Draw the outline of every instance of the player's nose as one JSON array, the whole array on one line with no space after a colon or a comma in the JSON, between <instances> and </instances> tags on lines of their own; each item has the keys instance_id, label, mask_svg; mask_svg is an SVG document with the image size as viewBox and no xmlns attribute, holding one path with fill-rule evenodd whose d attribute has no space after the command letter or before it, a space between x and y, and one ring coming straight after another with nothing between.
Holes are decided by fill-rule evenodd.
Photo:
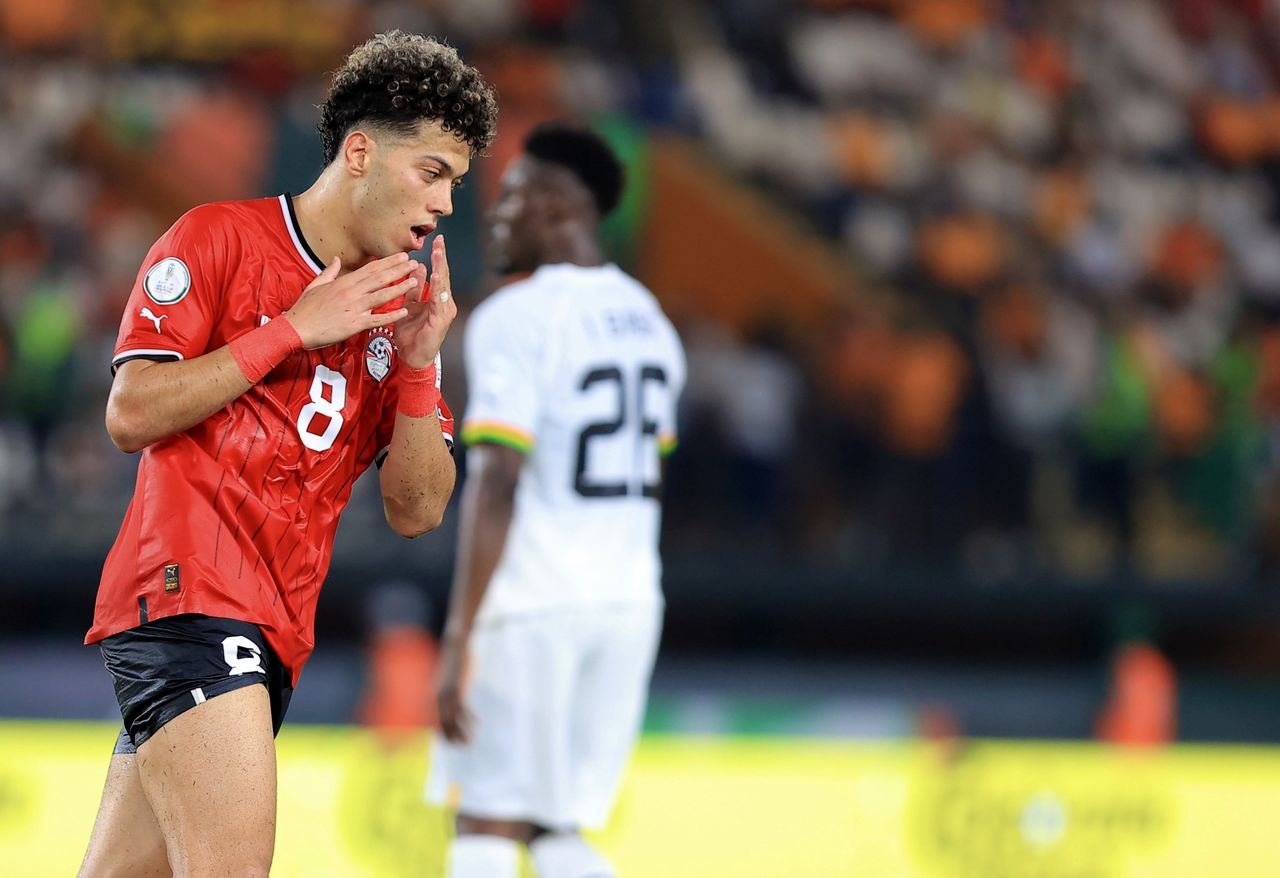
<instances>
[{"instance_id":1,"label":"player's nose","mask_svg":"<svg viewBox=\"0 0 1280 878\"><path fill-rule=\"evenodd\" d=\"M441 217L450 216L453 211L452 189L449 186L442 194L435 196L427 206L427 210L434 215Z\"/></svg>"}]
</instances>

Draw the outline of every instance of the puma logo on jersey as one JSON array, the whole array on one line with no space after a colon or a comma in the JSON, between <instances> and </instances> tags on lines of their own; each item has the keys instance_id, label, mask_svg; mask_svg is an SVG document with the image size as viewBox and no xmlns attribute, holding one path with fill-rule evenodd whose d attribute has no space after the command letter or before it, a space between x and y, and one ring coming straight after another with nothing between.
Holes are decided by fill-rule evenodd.
<instances>
[{"instance_id":1,"label":"puma logo on jersey","mask_svg":"<svg viewBox=\"0 0 1280 878\"><path fill-rule=\"evenodd\" d=\"M158 316L153 313L149 307L145 306L140 310L140 316L152 321L158 334L162 334L161 325L161 321L168 316L167 314Z\"/></svg>"}]
</instances>

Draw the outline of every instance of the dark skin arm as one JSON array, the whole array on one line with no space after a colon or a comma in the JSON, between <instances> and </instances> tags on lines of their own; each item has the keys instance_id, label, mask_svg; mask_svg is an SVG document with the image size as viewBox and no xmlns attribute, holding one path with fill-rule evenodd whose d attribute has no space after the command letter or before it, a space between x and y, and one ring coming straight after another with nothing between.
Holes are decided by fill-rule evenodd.
<instances>
[{"instance_id":1,"label":"dark skin arm","mask_svg":"<svg viewBox=\"0 0 1280 878\"><path fill-rule=\"evenodd\" d=\"M473 718L464 703L463 691L470 637L478 610L503 552L513 514L516 487L525 456L515 449L483 442L469 450L469 473L462 496L459 544L449 610L443 637L438 701L442 732L448 741L465 744L469 742Z\"/></svg>"}]
</instances>

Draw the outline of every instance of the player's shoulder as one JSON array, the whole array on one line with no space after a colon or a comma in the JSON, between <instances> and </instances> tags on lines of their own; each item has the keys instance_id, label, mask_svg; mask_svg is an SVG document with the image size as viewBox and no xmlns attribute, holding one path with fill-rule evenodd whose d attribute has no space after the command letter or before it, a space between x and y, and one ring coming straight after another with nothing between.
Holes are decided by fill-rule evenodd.
<instances>
[{"instance_id":1,"label":"player's shoulder","mask_svg":"<svg viewBox=\"0 0 1280 878\"><path fill-rule=\"evenodd\" d=\"M257 199L211 202L195 206L182 215L177 222L182 224L212 227L241 227L245 222L258 223L273 209L278 213L277 198L258 198Z\"/></svg>"},{"instance_id":2,"label":"player's shoulder","mask_svg":"<svg viewBox=\"0 0 1280 878\"><path fill-rule=\"evenodd\" d=\"M611 269L617 288L622 296L637 306L650 309L658 325L678 343L679 335L657 296L640 281L616 266L611 265L605 267Z\"/></svg>"},{"instance_id":3,"label":"player's shoulder","mask_svg":"<svg viewBox=\"0 0 1280 878\"><path fill-rule=\"evenodd\" d=\"M667 328L671 327L656 297L639 281L611 263L603 266L582 266L563 264L542 266L530 275L506 284L493 292L473 311L472 320L486 327L506 324L532 328L554 319L556 314L563 317L573 313L575 309L595 309L607 302L649 309Z\"/></svg>"},{"instance_id":4,"label":"player's shoulder","mask_svg":"<svg viewBox=\"0 0 1280 878\"><path fill-rule=\"evenodd\" d=\"M641 281L611 263L601 267L601 271L615 289L621 294L661 312L662 308L656 296Z\"/></svg>"},{"instance_id":5,"label":"player's shoulder","mask_svg":"<svg viewBox=\"0 0 1280 878\"><path fill-rule=\"evenodd\" d=\"M544 283L536 273L505 284L496 289L474 309L471 320L482 325L489 325L510 322L522 322L533 319L544 312L548 298L554 291Z\"/></svg>"},{"instance_id":6,"label":"player's shoulder","mask_svg":"<svg viewBox=\"0 0 1280 878\"><path fill-rule=\"evenodd\" d=\"M232 239L254 240L260 236L263 228L269 221L271 208L275 205L275 199L269 198L215 202L202 204L191 208L175 221L167 234L171 237L205 237L214 236Z\"/></svg>"}]
</instances>

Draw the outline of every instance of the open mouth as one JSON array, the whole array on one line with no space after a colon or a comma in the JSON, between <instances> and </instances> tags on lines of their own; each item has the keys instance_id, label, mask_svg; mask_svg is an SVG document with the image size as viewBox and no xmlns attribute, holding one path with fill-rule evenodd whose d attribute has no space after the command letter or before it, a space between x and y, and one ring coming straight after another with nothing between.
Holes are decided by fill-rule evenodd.
<instances>
[{"instance_id":1,"label":"open mouth","mask_svg":"<svg viewBox=\"0 0 1280 878\"><path fill-rule=\"evenodd\" d=\"M416 250L420 249L424 246L426 238L433 230L433 226L423 225L415 225L410 228Z\"/></svg>"}]
</instances>

